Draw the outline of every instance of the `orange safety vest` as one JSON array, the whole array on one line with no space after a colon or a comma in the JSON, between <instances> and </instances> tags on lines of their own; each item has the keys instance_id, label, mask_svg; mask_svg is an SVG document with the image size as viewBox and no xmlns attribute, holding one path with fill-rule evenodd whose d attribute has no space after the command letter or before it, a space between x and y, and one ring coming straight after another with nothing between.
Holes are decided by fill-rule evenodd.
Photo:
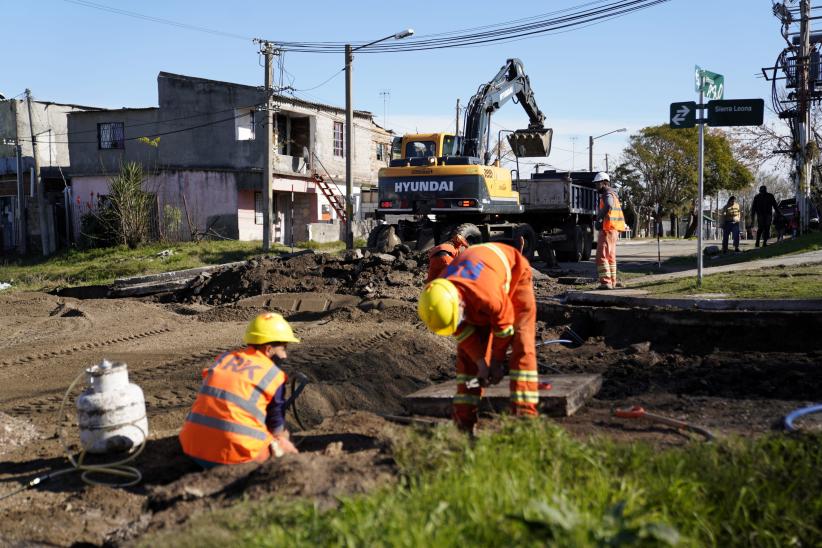
<instances>
[{"instance_id":1,"label":"orange safety vest","mask_svg":"<svg viewBox=\"0 0 822 548\"><path fill-rule=\"evenodd\" d=\"M179 439L185 454L191 457L218 464L236 464L251 461L268 448L273 439L265 424L267 406L273 399L278 388L286 382L286 375L266 356L249 346L245 349L223 354L217 358L212 366L203 370L203 382L198 395L179 435Z\"/></svg>"},{"instance_id":2,"label":"orange safety vest","mask_svg":"<svg viewBox=\"0 0 822 548\"><path fill-rule=\"evenodd\" d=\"M616 193L611 188L606 191L610 193L614 202L614 207L609 210L603 220L602 231L608 231L615 230L621 232L623 232L627 230L621 205ZM604 197L600 195L600 209L605 207Z\"/></svg>"}]
</instances>

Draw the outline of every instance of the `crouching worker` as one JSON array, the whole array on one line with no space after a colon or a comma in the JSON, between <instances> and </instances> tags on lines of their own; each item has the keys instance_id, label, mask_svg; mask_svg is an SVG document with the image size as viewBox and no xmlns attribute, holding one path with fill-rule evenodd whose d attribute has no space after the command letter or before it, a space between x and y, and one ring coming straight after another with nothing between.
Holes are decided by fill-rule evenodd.
<instances>
[{"instance_id":1,"label":"crouching worker","mask_svg":"<svg viewBox=\"0 0 822 548\"><path fill-rule=\"evenodd\" d=\"M506 352L510 348L511 354L507 364L510 377L510 400L512 414L535 417L539 400L535 339L536 309L530 264L526 258L513 247L498 242L472 246L465 250L447 268L443 278L436 279L426 285L418 302L418 316L433 333L445 336L454 335L457 341L457 392L453 401L453 418L460 429L472 432L478 419L478 407L482 394L482 386L498 383L504 377Z\"/></svg>"},{"instance_id":2,"label":"crouching worker","mask_svg":"<svg viewBox=\"0 0 822 548\"><path fill-rule=\"evenodd\" d=\"M429 261L428 274L426 283L442 276L446 269L463 250L469 247L469 243L462 235L456 234L449 241L434 247L430 249L428 253Z\"/></svg>"},{"instance_id":3,"label":"crouching worker","mask_svg":"<svg viewBox=\"0 0 822 548\"><path fill-rule=\"evenodd\" d=\"M299 342L286 320L280 314L266 313L255 317L247 327L243 340L247 345L244 349L228 352L218 357L210 367L203 370L203 384L179 435L184 453L206 469L218 465L266 461L269 457L298 452L289 439L289 435L285 427L284 414L286 375L278 366L287 358L286 344Z\"/></svg>"}]
</instances>

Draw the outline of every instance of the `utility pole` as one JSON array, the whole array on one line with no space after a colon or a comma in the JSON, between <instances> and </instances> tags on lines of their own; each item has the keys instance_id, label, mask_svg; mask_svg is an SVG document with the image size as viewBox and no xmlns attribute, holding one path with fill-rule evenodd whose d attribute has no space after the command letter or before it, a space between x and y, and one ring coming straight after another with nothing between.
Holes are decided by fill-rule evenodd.
<instances>
[{"instance_id":1,"label":"utility pole","mask_svg":"<svg viewBox=\"0 0 822 548\"><path fill-rule=\"evenodd\" d=\"M25 255L27 251L27 227L26 200L23 179L22 147L18 139L15 146L16 150L17 180L17 196L18 200L17 213L18 249L19 255Z\"/></svg>"},{"instance_id":2,"label":"utility pole","mask_svg":"<svg viewBox=\"0 0 822 548\"><path fill-rule=\"evenodd\" d=\"M353 50L351 44L346 44L345 49L345 90L346 112L345 135L346 179L346 222L345 239L346 249L353 249L353 165L354 161L353 124L352 76Z\"/></svg>"},{"instance_id":3,"label":"utility pole","mask_svg":"<svg viewBox=\"0 0 822 548\"><path fill-rule=\"evenodd\" d=\"M460 99L458 98L456 102L456 106L455 127L455 137L459 137L460 115Z\"/></svg>"},{"instance_id":4,"label":"utility pole","mask_svg":"<svg viewBox=\"0 0 822 548\"><path fill-rule=\"evenodd\" d=\"M810 195L811 173L811 161L808 157L807 147L809 142L810 112L808 96L810 84L809 71L810 51L810 22L811 0L800 0L800 52L798 60L799 78L797 85L799 96L797 132L798 136L799 152L797 160L797 203L800 215L799 226L800 234L803 233L807 219L807 202Z\"/></svg>"},{"instance_id":5,"label":"utility pole","mask_svg":"<svg viewBox=\"0 0 822 548\"><path fill-rule=\"evenodd\" d=\"M41 176L38 156L36 132L33 123L31 100L31 93L29 89L25 90L26 97L34 163L34 174L36 178L37 198L38 209L42 251L43 256L49 256L51 248L50 237L48 233L48 228L47 205L45 193L45 184Z\"/></svg>"},{"instance_id":6,"label":"utility pole","mask_svg":"<svg viewBox=\"0 0 822 548\"><path fill-rule=\"evenodd\" d=\"M605 164L606 170L605 168L606 173L609 173L609 156L607 152L605 155Z\"/></svg>"},{"instance_id":7,"label":"utility pole","mask_svg":"<svg viewBox=\"0 0 822 548\"><path fill-rule=\"evenodd\" d=\"M593 136L589 136L589 172L593 172L593 144L594 140Z\"/></svg>"},{"instance_id":8,"label":"utility pole","mask_svg":"<svg viewBox=\"0 0 822 548\"><path fill-rule=\"evenodd\" d=\"M264 125L265 167L263 190L263 250L267 252L271 250L272 214L273 170L273 138L272 115L273 75L272 69L275 52L273 44L267 41L262 41L260 51L264 55L265 63L265 75L264 79L265 85L265 104L264 111L265 121Z\"/></svg>"}]
</instances>

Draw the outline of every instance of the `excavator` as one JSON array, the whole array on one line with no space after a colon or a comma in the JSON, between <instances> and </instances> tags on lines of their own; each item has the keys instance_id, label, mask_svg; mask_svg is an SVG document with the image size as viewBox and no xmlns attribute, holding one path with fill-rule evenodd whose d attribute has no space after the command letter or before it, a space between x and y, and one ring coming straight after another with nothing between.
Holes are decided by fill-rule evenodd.
<instances>
[{"instance_id":1,"label":"excavator","mask_svg":"<svg viewBox=\"0 0 822 548\"><path fill-rule=\"evenodd\" d=\"M395 139L389 166L379 171L377 217L404 216L395 224L378 225L369 236L369 247L375 247L392 232L404 242L415 242L417 249L424 249L460 233L472 244L498 237L516 237L525 232L527 242L533 244L533 230L520 226L524 207L512 182L512 172L500 165L500 161L491 162L492 115L510 100L516 99L529 116L529 128L510 132L507 138L514 156L548 156L553 130L544 127L545 116L537 106L529 80L519 59L509 59L492 80L480 86L466 107L463 136L442 133L424 134L409 134Z\"/></svg>"}]
</instances>

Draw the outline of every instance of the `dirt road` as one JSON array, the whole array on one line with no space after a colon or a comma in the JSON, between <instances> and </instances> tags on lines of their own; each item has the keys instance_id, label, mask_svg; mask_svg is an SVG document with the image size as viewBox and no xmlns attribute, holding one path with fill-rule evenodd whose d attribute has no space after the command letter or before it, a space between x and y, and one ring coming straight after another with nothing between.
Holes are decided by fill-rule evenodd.
<instances>
[{"instance_id":1,"label":"dirt road","mask_svg":"<svg viewBox=\"0 0 822 548\"><path fill-rule=\"evenodd\" d=\"M72 473L0 502L0 544L39 543L55 545L125 543L145 531L177 525L195 512L231 504L237 497L308 496L331 506L337 494L363 491L395 478L390 441L402 429L379 418L376 413L402 414L401 396L424 386L453 377L454 343L426 332L416 318L413 300L422 282L422 271L409 265L401 281L387 282L398 271L383 266L385 258L376 261L362 285L354 267L331 277L338 264L323 265L323 273L310 278L297 271L277 282L297 293L262 294L276 288L240 282L221 295L209 282L200 294L161 302L134 300L79 300L38 293L0 295L0 466L0 497L35 477L67 466L56 432L61 419L74 442L73 409L63 418L55 416L67 386L84 368L105 358L128 362L130 377L145 393L151 433L146 450L136 463L145 476L141 485L125 490L86 486ZM559 422L579 436L603 434L626 440L645 439L662 445L687 443L686 437L644 423L628 423L611 418L611 408L638 403L658 413L696 421L723 434L765 432L784 413L821 395L822 375L815 367L819 354L715 353L691 356L681 351L660 353L643 344L613 350L599 338L575 350L556 347L540 349L540 361L564 372L600 372L605 380L601 394L577 415ZM201 473L180 453L176 435L199 387L201 371L216 355L238 344L245 322L264 309L286 313L303 343L292 348L286 370L304 372L312 381L299 401L298 412L308 430L296 437L304 454L259 466L249 465ZM242 272L263 272L263 279L275 279L270 270L282 267L263 261ZM562 290L548 279L537 282L542 295ZM561 327L539 323L541 335L554 336ZM288 421L298 431L294 415Z\"/></svg>"}]
</instances>

